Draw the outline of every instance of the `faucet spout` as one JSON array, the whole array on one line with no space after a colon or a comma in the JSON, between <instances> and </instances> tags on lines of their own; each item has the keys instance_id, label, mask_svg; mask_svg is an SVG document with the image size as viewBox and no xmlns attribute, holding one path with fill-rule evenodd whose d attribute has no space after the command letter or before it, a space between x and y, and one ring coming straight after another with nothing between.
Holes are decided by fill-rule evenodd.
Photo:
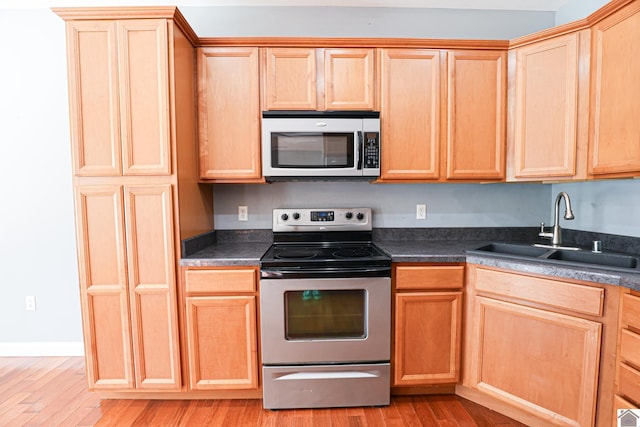
<instances>
[{"instance_id":1,"label":"faucet spout","mask_svg":"<svg viewBox=\"0 0 640 427\"><path fill-rule=\"evenodd\" d=\"M555 207L555 223L558 224L558 220L560 202L563 198L565 202L565 209L564 220L571 220L575 219L571 206L569 195L565 192L561 192L556 196Z\"/></svg>"},{"instance_id":2,"label":"faucet spout","mask_svg":"<svg viewBox=\"0 0 640 427\"><path fill-rule=\"evenodd\" d=\"M560 219L559 218L560 203L563 199L565 203L565 209L564 220L573 220L575 217L572 210L569 195L565 192L560 192L556 198L554 208L554 218L555 222L552 228L552 232L544 232L544 224L541 224L541 230L539 234L540 237L551 239L553 246L558 246L562 244L562 235L561 228L559 224Z\"/></svg>"}]
</instances>

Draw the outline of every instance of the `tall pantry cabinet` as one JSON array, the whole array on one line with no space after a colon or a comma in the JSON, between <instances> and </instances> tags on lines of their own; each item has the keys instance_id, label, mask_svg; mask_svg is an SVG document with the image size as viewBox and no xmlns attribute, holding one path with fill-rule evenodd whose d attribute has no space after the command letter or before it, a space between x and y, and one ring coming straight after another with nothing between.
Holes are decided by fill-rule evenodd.
<instances>
[{"instance_id":1,"label":"tall pantry cabinet","mask_svg":"<svg viewBox=\"0 0 640 427\"><path fill-rule=\"evenodd\" d=\"M88 382L91 389L108 390L177 390L182 387L178 330L176 261L180 258L180 240L213 229L211 191L198 185L196 122L194 99L195 36L175 7L139 7L112 9L53 9L66 23L71 129L80 289Z\"/></svg>"}]
</instances>

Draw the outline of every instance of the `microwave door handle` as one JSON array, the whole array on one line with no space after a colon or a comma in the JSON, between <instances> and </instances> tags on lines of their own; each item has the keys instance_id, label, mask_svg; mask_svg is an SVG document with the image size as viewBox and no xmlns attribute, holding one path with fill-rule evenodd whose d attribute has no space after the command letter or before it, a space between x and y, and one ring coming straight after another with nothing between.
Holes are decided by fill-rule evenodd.
<instances>
[{"instance_id":1,"label":"microwave door handle","mask_svg":"<svg viewBox=\"0 0 640 427\"><path fill-rule=\"evenodd\" d=\"M356 156L358 160L357 167L358 171L362 169L363 157L363 132L361 131L357 131L358 138L357 151Z\"/></svg>"}]
</instances>

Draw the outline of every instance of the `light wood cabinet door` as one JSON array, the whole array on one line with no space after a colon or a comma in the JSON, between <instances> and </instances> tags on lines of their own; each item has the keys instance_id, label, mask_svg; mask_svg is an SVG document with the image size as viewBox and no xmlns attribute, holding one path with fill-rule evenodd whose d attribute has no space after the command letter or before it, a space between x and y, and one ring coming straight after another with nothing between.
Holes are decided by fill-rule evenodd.
<instances>
[{"instance_id":1,"label":"light wood cabinet door","mask_svg":"<svg viewBox=\"0 0 640 427\"><path fill-rule=\"evenodd\" d=\"M591 122L589 174L597 175L623 174L625 176L636 176L640 170L640 94L640 40L640 2L632 2L627 6L598 23L592 29L592 53Z\"/></svg>"},{"instance_id":2,"label":"light wood cabinet door","mask_svg":"<svg viewBox=\"0 0 640 427\"><path fill-rule=\"evenodd\" d=\"M534 415L555 425L568 426L590 426L594 424L597 394L601 333L601 324L593 321L525 306L478 296L474 301L475 317L471 324L473 339L468 354L471 359L470 371L465 375L472 379L472 386L487 395Z\"/></svg>"},{"instance_id":3,"label":"light wood cabinet door","mask_svg":"<svg viewBox=\"0 0 640 427\"><path fill-rule=\"evenodd\" d=\"M232 180L236 181L261 179L261 174L259 68L258 49L241 47L229 48L198 48L199 115L200 177L204 179ZM286 87L284 82L279 82Z\"/></svg>"},{"instance_id":4,"label":"light wood cabinet door","mask_svg":"<svg viewBox=\"0 0 640 427\"><path fill-rule=\"evenodd\" d=\"M129 389L134 387L134 370L132 352L129 311L123 206L123 194L122 187L118 185L105 185L103 186L81 186L76 188L76 221L78 245L80 291L82 311L86 365L89 389Z\"/></svg>"},{"instance_id":5,"label":"light wood cabinet door","mask_svg":"<svg viewBox=\"0 0 640 427\"><path fill-rule=\"evenodd\" d=\"M186 323L189 360L189 385L192 390L256 389L258 384L257 336L256 315L256 296L198 296L186 298Z\"/></svg>"},{"instance_id":6,"label":"light wood cabinet door","mask_svg":"<svg viewBox=\"0 0 640 427\"><path fill-rule=\"evenodd\" d=\"M169 76L167 21L163 19L141 19L118 21L118 52L121 129L121 133L124 175L167 175L171 173L169 90Z\"/></svg>"},{"instance_id":7,"label":"light wood cabinet door","mask_svg":"<svg viewBox=\"0 0 640 427\"><path fill-rule=\"evenodd\" d=\"M506 125L506 58L506 51L449 51L448 56L448 81L446 155L446 179L451 180L461 179L472 180L500 180L505 178Z\"/></svg>"},{"instance_id":8,"label":"light wood cabinet door","mask_svg":"<svg viewBox=\"0 0 640 427\"><path fill-rule=\"evenodd\" d=\"M119 108L117 44L116 21L67 21L68 72L72 152L74 173L79 176L113 176L120 175L122 171L122 162Z\"/></svg>"},{"instance_id":9,"label":"light wood cabinet door","mask_svg":"<svg viewBox=\"0 0 640 427\"><path fill-rule=\"evenodd\" d=\"M580 74L585 72L580 70L580 33L572 33L515 49L515 92L513 104L513 127L509 158L510 166L509 180L550 178L569 179L577 174L578 148L578 135L586 142L586 134L579 133L579 106ZM586 91L580 100L586 101Z\"/></svg>"},{"instance_id":10,"label":"light wood cabinet door","mask_svg":"<svg viewBox=\"0 0 640 427\"><path fill-rule=\"evenodd\" d=\"M375 50L370 48L345 48L341 49L305 48L265 48L262 54L264 63L263 80L264 108L268 110L374 110L376 105L375 90Z\"/></svg>"},{"instance_id":11,"label":"light wood cabinet door","mask_svg":"<svg viewBox=\"0 0 640 427\"><path fill-rule=\"evenodd\" d=\"M317 100L316 75L316 48L266 48L265 53L265 104L267 110L316 110L318 105Z\"/></svg>"},{"instance_id":12,"label":"light wood cabinet door","mask_svg":"<svg viewBox=\"0 0 640 427\"><path fill-rule=\"evenodd\" d=\"M439 384L457 382L459 377L461 328L462 316L462 292L412 292L408 293L397 293L395 299L395 332L394 355L394 386Z\"/></svg>"},{"instance_id":13,"label":"light wood cabinet door","mask_svg":"<svg viewBox=\"0 0 640 427\"><path fill-rule=\"evenodd\" d=\"M180 367L177 313L176 281L174 261L175 257L174 247L172 185L142 185L136 186L126 185L125 190L125 220L126 224L129 297L131 304L131 314L132 334L137 388L145 389L178 389L180 385Z\"/></svg>"},{"instance_id":14,"label":"light wood cabinet door","mask_svg":"<svg viewBox=\"0 0 640 427\"><path fill-rule=\"evenodd\" d=\"M105 21L67 21L67 34L72 146L74 173L79 176L160 175L171 174L170 142L167 21L163 19L145 19L139 20Z\"/></svg>"},{"instance_id":15,"label":"light wood cabinet door","mask_svg":"<svg viewBox=\"0 0 640 427\"><path fill-rule=\"evenodd\" d=\"M325 110L373 110L375 105L375 87L374 72L375 68L374 49L325 49L324 54L324 62Z\"/></svg>"},{"instance_id":16,"label":"light wood cabinet door","mask_svg":"<svg viewBox=\"0 0 640 427\"><path fill-rule=\"evenodd\" d=\"M436 180L439 176L440 133L440 103L441 97L440 78L440 51L421 49L380 49L380 92L382 148L381 153L381 180Z\"/></svg>"}]
</instances>

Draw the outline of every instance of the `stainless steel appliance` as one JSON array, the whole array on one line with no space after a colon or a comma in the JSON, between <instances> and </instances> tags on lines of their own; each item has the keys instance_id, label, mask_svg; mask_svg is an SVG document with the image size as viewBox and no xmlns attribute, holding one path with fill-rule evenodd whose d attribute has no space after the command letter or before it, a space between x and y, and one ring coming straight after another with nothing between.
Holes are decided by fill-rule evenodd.
<instances>
[{"instance_id":1,"label":"stainless steel appliance","mask_svg":"<svg viewBox=\"0 0 640 427\"><path fill-rule=\"evenodd\" d=\"M380 175L380 121L378 112L363 111L264 111L262 121L262 160L263 174L268 180L359 178L372 179Z\"/></svg>"},{"instance_id":2,"label":"stainless steel appliance","mask_svg":"<svg viewBox=\"0 0 640 427\"><path fill-rule=\"evenodd\" d=\"M390 397L390 349L391 259L371 242L371 210L367 208L337 209L274 209L273 214L274 243L261 259L260 305L261 321L261 347L263 366L263 407L271 409L388 405Z\"/></svg>"}]
</instances>

